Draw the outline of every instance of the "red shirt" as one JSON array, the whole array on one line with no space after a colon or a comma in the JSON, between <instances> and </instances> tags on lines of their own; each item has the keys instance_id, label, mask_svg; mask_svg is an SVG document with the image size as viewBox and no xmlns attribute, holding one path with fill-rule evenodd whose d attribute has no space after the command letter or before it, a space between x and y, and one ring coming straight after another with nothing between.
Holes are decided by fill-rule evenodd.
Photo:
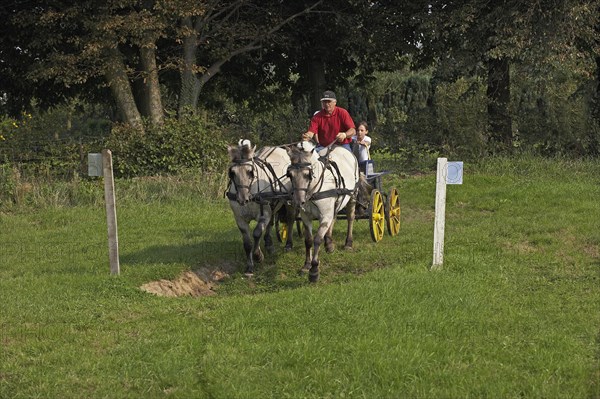
<instances>
[{"instance_id":1,"label":"red shirt","mask_svg":"<svg viewBox=\"0 0 600 399\"><path fill-rule=\"evenodd\" d=\"M321 146L327 146L333 142L339 132L345 132L351 128L355 128L355 125L348 111L342 108L336 106L332 114L330 115L323 110L316 113L311 119L308 131L315 133L318 137L318 141ZM352 139L347 137L343 142L344 144L351 143Z\"/></svg>"}]
</instances>

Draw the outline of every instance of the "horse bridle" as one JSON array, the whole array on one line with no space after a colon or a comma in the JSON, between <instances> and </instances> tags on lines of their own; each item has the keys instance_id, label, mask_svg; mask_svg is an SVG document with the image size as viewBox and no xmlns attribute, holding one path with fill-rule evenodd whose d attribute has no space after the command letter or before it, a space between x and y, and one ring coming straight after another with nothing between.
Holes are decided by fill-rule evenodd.
<instances>
[{"instance_id":1,"label":"horse bridle","mask_svg":"<svg viewBox=\"0 0 600 399\"><path fill-rule=\"evenodd\" d=\"M238 193L240 189L246 188L250 191L252 184L257 177L258 173L257 172L257 168L253 159L239 159L237 160L233 160L234 165L230 166L228 175L231 182L234 186ZM241 185L236 182L234 168L238 168L244 166L248 166L249 164L252 168L253 176L248 185ZM251 199L252 197L251 193L250 195Z\"/></svg>"},{"instance_id":2,"label":"horse bridle","mask_svg":"<svg viewBox=\"0 0 600 399\"><path fill-rule=\"evenodd\" d=\"M305 162L300 163L292 164L288 167L288 171L287 175L290 179L292 186L292 195L294 191L306 191L306 201L308 201L313 194L309 194L310 187L314 177L314 171L311 163ZM293 180L291 178L290 170L309 170L309 176L308 183L306 188L299 188L295 187ZM324 180L324 173L321 173L320 180L315 187L320 184L322 187ZM319 190L312 190L314 194L314 192Z\"/></svg>"}]
</instances>

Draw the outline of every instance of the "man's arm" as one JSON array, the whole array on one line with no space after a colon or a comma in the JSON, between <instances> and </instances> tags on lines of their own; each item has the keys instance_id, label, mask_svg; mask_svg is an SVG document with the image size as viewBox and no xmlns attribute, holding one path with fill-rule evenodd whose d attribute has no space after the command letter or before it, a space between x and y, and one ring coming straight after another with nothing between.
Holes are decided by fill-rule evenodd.
<instances>
[{"instance_id":1,"label":"man's arm","mask_svg":"<svg viewBox=\"0 0 600 399\"><path fill-rule=\"evenodd\" d=\"M336 137L336 140L340 142L344 141L347 138L351 138L355 133L355 128L351 128L344 132L339 132Z\"/></svg>"},{"instance_id":2,"label":"man's arm","mask_svg":"<svg viewBox=\"0 0 600 399\"><path fill-rule=\"evenodd\" d=\"M340 109L341 111L342 123L341 127L347 127L346 131L339 132L336 136L336 139L341 142L345 140L346 138L350 138L356 134L356 129L355 131L354 123L348 111L344 109Z\"/></svg>"},{"instance_id":3,"label":"man's arm","mask_svg":"<svg viewBox=\"0 0 600 399\"><path fill-rule=\"evenodd\" d=\"M318 143L318 136L316 133L318 130L319 123L317 114L320 112L316 112L312 117L309 124L308 128L306 132L302 134L302 140L307 141L311 140L313 136Z\"/></svg>"},{"instance_id":4,"label":"man's arm","mask_svg":"<svg viewBox=\"0 0 600 399\"><path fill-rule=\"evenodd\" d=\"M314 136L315 138L315 133L311 131L308 131L302 134L302 140L307 141L311 140Z\"/></svg>"}]
</instances>

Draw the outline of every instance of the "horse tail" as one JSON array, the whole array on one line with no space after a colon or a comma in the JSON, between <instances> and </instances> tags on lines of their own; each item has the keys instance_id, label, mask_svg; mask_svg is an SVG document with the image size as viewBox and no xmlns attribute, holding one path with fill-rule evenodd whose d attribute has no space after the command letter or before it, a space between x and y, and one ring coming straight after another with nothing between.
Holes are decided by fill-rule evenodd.
<instances>
[{"instance_id":1,"label":"horse tail","mask_svg":"<svg viewBox=\"0 0 600 399\"><path fill-rule=\"evenodd\" d=\"M359 173L359 177L357 195L357 202L362 205L368 207L372 190L373 190L373 186L367 181L366 177L363 173Z\"/></svg>"}]
</instances>

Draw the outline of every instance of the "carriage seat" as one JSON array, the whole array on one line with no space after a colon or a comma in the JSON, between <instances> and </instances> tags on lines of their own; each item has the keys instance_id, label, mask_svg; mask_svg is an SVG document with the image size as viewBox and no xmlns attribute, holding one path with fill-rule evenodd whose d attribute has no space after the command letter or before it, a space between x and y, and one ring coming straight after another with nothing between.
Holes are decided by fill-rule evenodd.
<instances>
[{"instance_id":1,"label":"carriage seat","mask_svg":"<svg viewBox=\"0 0 600 399\"><path fill-rule=\"evenodd\" d=\"M375 174L374 169L374 162L371 160L366 160L368 161L363 161L359 163L359 167L361 172L362 172L368 177L371 175Z\"/></svg>"}]
</instances>

